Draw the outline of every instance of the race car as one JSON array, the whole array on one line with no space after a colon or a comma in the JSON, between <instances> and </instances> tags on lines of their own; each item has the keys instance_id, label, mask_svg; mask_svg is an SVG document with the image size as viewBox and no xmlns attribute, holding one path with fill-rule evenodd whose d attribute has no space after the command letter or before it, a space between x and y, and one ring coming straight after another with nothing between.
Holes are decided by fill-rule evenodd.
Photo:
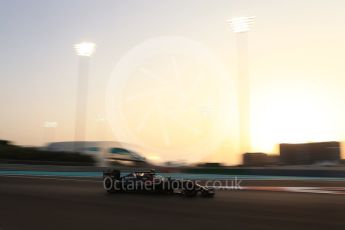
<instances>
[{"instance_id":1,"label":"race car","mask_svg":"<svg viewBox=\"0 0 345 230\"><path fill-rule=\"evenodd\" d=\"M114 169L109 169L103 173L103 186L105 190L109 193L124 192L139 192L160 193L175 194L179 194L183 195L187 197L194 197L199 194L203 197L213 197L215 193L213 188L206 187L201 185L196 182L191 180L177 179L173 179L169 177L164 177L160 175L156 175L155 170L143 171L138 171L132 172L122 177L120 170Z\"/></svg>"}]
</instances>

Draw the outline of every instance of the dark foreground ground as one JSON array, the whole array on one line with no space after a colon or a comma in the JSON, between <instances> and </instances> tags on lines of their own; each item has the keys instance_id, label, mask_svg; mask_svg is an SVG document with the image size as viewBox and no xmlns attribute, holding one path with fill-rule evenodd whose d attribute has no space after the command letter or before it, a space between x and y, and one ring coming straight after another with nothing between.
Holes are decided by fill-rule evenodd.
<instances>
[{"instance_id":1,"label":"dark foreground ground","mask_svg":"<svg viewBox=\"0 0 345 230\"><path fill-rule=\"evenodd\" d=\"M0 230L29 229L114 229L345 229L345 196L341 195L274 192L252 191L219 191L214 199L196 198L188 199L177 196L161 195L117 194L109 195L104 192L100 182L93 180L80 181L71 179L66 180L8 177L0 176Z\"/></svg>"}]
</instances>

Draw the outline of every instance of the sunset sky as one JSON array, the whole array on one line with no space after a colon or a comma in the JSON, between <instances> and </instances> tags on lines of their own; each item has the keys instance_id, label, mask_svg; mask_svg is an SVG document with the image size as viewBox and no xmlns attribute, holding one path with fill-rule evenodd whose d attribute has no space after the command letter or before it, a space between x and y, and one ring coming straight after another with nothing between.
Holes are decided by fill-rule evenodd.
<instances>
[{"instance_id":1,"label":"sunset sky","mask_svg":"<svg viewBox=\"0 0 345 230\"><path fill-rule=\"evenodd\" d=\"M290 0L175 0L167 1L151 0L109 1L69 0L52 1L36 0L0 0L0 103L1 107L0 122L0 139L8 139L18 144L39 146L48 141L59 141L74 140L74 120L78 70L78 59L72 45L82 41L92 41L98 46L92 58L90 68L87 127L87 140L115 140L116 136L110 127L106 104L107 92L117 64L132 50L149 40L161 37L182 37L189 41L194 41L209 51L225 69L222 73L229 74L231 88L222 90L231 97L237 72L235 34L230 30L226 20L240 16L256 16L249 35L249 69L251 84L251 123L252 151L277 153L276 145L281 142L340 141L345 140L345 0ZM209 126L216 125L217 134L212 134L214 139L223 140L217 144L216 156L210 160L237 163L239 157L232 148L234 144L233 133L228 130L235 127L231 111L227 106L232 105L230 101L217 100L217 104L208 103L207 95L214 96L219 83L212 78L213 65L202 78L211 91L207 92L199 88L191 100L201 108L203 114L216 107L221 114L195 120L192 111L183 117L180 113L177 119L199 127L198 131L191 127L191 132L203 137L207 143L208 136L197 132L213 133L207 131ZM182 59L175 61L169 58L169 62L188 72L182 83L182 91L174 100L189 90L201 63L193 65ZM179 148L171 143L177 135L182 139L180 144L189 139L178 135L176 127L164 127L173 133L171 138L162 133L162 140L146 133L141 133L149 142L164 143L176 152ZM137 92L164 87L146 81L133 83L134 77L125 84L128 90L124 93L130 97ZM43 125L47 121L54 121L58 123L55 134L49 136ZM128 107L128 112L137 115L146 111L147 100L137 112ZM151 59L144 64L153 68L163 64ZM167 151L162 159L174 159L174 153ZM129 120L142 123L138 117L127 115ZM169 94L163 94L166 100L173 100ZM141 131L145 127L140 125L133 129ZM175 160L185 160L181 154ZM159 74L169 76L170 71ZM165 104L160 109L166 111ZM190 137L190 141L195 141L195 137Z\"/></svg>"}]
</instances>

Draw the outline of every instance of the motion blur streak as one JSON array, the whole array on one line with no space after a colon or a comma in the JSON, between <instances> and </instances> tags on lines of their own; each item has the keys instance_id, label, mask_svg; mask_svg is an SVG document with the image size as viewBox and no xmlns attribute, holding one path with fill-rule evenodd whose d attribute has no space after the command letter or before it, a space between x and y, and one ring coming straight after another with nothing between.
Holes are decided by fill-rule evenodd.
<instances>
[{"instance_id":1,"label":"motion blur streak","mask_svg":"<svg viewBox=\"0 0 345 230\"><path fill-rule=\"evenodd\" d=\"M184 229L188 228L199 229L233 228L244 229L323 229L327 228L334 229L345 229L343 214L345 210L345 201L342 196L336 196L328 194L316 194L288 193L257 191L219 191L214 199L188 199L177 196L128 194L119 194L107 195L99 184L85 181L69 181L0 177L1 216L0 229L111 229Z\"/></svg>"}]
</instances>

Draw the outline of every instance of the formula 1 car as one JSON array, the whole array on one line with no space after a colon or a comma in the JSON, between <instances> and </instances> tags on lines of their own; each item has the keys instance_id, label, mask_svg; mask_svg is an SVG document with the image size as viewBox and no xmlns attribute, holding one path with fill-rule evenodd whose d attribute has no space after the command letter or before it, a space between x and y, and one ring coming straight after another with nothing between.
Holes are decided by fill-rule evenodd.
<instances>
[{"instance_id":1,"label":"formula 1 car","mask_svg":"<svg viewBox=\"0 0 345 230\"><path fill-rule=\"evenodd\" d=\"M215 193L213 188L209 188L201 185L192 180L174 179L168 177L164 177L156 174L154 170L144 171L138 171L130 173L125 176L121 176L120 170L115 169L111 169L103 172L103 186L105 190L109 193L124 192L141 192L160 193L175 194L179 194L183 195L187 197L193 197L199 194L203 197L213 197Z\"/></svg>"}]
</instances>

